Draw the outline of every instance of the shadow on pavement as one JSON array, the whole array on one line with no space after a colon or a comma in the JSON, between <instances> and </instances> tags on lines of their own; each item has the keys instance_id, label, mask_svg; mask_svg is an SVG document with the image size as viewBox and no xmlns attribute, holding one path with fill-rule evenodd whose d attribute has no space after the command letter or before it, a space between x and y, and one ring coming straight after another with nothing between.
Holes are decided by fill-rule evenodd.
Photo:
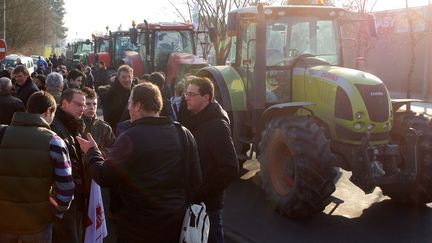
<instances>
[{"instance_id":1,"label":"shadow on pavement","mask_svg":"<svg viewBox=\"0 0 432 243\"><path fill-rule=\"evenodd\" d=\"M354 219L336 215L327 215L322 213L308 219L296 220L289 219L276 213L267 201L264 191L250 181L237 180L228 188L225 202L224 215L224 223L229 236L234 236L233 242L351 242L432 242L432 209L426 206L417 208L404 207L393 203L389 199L374 203L363 211L362 215Z\"/></svg>"}]
</instances>

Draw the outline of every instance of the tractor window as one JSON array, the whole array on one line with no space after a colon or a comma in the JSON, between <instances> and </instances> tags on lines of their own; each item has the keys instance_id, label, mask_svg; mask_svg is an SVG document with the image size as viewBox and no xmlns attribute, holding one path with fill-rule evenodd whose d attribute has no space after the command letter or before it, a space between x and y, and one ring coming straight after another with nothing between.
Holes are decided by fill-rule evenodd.
<instances>
[{"instance_id":1,"label":"tractor window","mask_svg":"<svg viewBox=\"0 0 432 243\"><path fill-rule=\"evenodd\" d=\"M268 21L267 26L267 49L266 58L268 66L278 66L281 62L290 60L302 54L311 54L323 59L331 64L335 65L339 63L339 52L338 39L335 20L319 19L315 17L283 17L273 21Z\"/></svg>"},{"instance_id":2,"label":"tractor window","mask_svg":"<svg viewBox=\"0 0 432 243\"><path fill-rule=\"evenodd\" d=\"M255 63L255 53L256 47L255 49L256 41L256 23L245 23L245 25L243 29L242 27L241 46L241 66L245 66L254 67Z\"/></svg>"},{"instance_id":3,"label":"tractor window","mask_svg":"<svg viewBox=\"0 0 432 243\"><path fill-rule=\"evenodd\" d=\"M92 51L92 45L91 43L87 44L86 43L83 43L79 44L79 45L76 52L86 52L88 53Z\"/></svg>"},{"instance_id":4,"label":"tractor window","mask_svg":"<svg viewBox=\"0 0 432 243\"><path fill-rule=\"evenodd\" d=\"M100 43L99 50L97 51L102 52L109 52L109 40L101 40Z\"/></svg>"},{"instance_id":5,"label":"tractor window","mask_svg":"<svg viewBox=\"0 0 432 243\"><path fill-rule=\"evenodd\" d=\"M192 46L192 35L191 31L183 31L167 30L165 31L159 31L155 32L155 70L160 70L165 71L167 64L169 55L173 52L179 52L188 53L192 54L193 51Z\"/></svg>"},{"instance_id":6,"label":"tractor window","mask_svg":"<svg viewBox=\"0 0 432 243\"><path fill-rule=\"evenodd\" d=\"M119 35L115 37L115 59L121 59L126 51L137 51L137 47L130 42L130 38L129 36L125 36Z\"/></svg>"}]
</instances>

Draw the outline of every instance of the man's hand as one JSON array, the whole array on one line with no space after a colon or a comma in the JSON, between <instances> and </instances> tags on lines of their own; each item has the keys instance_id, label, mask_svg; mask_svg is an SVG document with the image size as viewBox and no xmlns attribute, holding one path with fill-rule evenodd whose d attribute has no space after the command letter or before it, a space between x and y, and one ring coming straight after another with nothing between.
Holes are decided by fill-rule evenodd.
<instances>
[{"instance_id":1,"label":"man's hand","mask_svg":"<svg viewBox=\"0 0 432 243\"><path fill-rule=\"evenodd\" d=\"M76 136L76 140L77 139L81 149L86 155L88 151L91 148L96 147L97 149L97 145L96 143L92 137L93 136L89 133L87 133L87 140L79 136Z\"/></svg>"}]
</instances>

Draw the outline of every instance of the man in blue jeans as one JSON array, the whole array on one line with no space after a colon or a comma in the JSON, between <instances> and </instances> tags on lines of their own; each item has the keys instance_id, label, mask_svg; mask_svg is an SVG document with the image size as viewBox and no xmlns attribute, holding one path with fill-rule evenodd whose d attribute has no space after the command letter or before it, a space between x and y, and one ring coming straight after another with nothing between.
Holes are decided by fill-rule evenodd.
<instances>
[{"instance_id":1,"label":"man in blue jeans","mask_svg":"<svg viewBox=\"0 0 432 243\"><path fill-rule=\"evenodd\" d=\"M213 101L214 95L214 88L213 84L208 78L196 77L190 80L185 95L188 110L192 112L193 114L188 121L187 127L193 134L197 143L200 162L202 171L203 183L199 190L195 202L205 202L210 223L209 242L223 242L223 224L222 215L225 190L238 174L238 163L231 135L229 120L227 114L219 104Z\"/></svg>"}]
</instances>

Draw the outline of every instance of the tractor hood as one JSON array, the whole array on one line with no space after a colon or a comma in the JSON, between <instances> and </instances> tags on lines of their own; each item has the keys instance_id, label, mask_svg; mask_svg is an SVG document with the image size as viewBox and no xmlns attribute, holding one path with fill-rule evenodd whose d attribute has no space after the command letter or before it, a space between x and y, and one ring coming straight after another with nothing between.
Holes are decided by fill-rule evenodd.
<instances>
[{"instance_id":1,"label":"tractor hood","mask_svg":"<svg viewBox=\"0 0 432 243\"><path fill-rule=\"evenodd\" d=\"M320 120L327 124L333 124L329 127L330 133L334 140L349 143L358 144L368 129L372 134L371 142L382 143L388 141L388 132L391 128L392 118L392 109L389 94L384 84L380 79L373 75L365 72L352 69L332 66L320 65L322 66L304 67L295 67L293 74L293 101L305 101L317 104L310 108Z\"/></svg>"},{"instance_id":2,"label":"tractor hood","mask_svg":"<svg viewBox=\"0 0 432 243\"><path fill-rule=\"evenodd\" d=\"M383 83L379 78L369 73L361 71L348 68L339 67L333 66L317 66L309 68L306 72L306 76L310 78L318 78L333 83L338 86L344 89L344 91L349 95L353 94L352 87L357 84L364 85L378 85Z\"/></svg>"}]
</instances>

